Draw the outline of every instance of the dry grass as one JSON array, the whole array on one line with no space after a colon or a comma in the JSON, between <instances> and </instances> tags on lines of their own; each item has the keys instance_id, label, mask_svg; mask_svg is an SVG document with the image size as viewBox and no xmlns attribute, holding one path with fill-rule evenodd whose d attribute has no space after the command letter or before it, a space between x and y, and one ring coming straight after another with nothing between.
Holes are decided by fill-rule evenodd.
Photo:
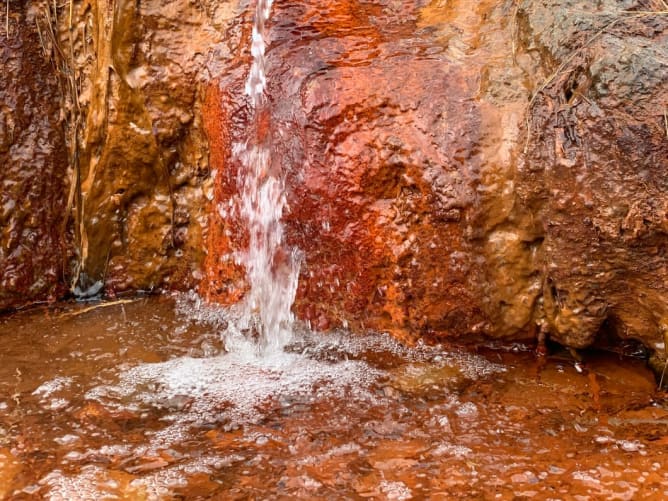
<instances>
[{"instance_id":1,"label":"dry grass","mask_svg":"<svg viewBox=\"0 0 668 501\"><path fill-rule=\"evenodd\" d=\"M133 303L141 300L141 298L135 298L131 299L120 299L112 301L98 303L81 309L69 312L64 313L58 316L58 318L63 318L74 317L79 316L92 311L103 308L120 305L124 305L129 303Z\"/></svg>"},{"instance_id":2,"label":"dry grass","mask_svg":"<svg viewBox=\"0 0 668 501\"><path fill-rule=\"evenodd\" d=\"M511 32L510 36L511 42L511 48L512 58L513 64L517 64L516 56L517 52L517 41L519 28L518 24L519 4L520 3L516 2L513 10L511 22Z\"/></svg>"},{"instance_id":3,"label":"dry grass","mask_svg":"<svg viewBox=\"0 0 668 501\"><path fill-rule=\"evenodd\" d=\"M533 94L528 104L527 121L526 119L527 134L524 151L525 155L527 152L529 147L531 136L531 116L530 112L538 96L543 93L546 88L559 76L563 74L571 63L583 50L587 48L604 33L618 23L621 19L616 19L608 23L591 37L585 41L583 45L570 53L568 57L562 62L555 72L548 77L544 81Z\"/></svg>"},{"instance_id":4,"label":"dry grass","mask_svg":"<svg viewBox=\"0 0 668 501\"><path fill-rule=\"evenodd\" d=\"M83 112L80 105L80 79L77 74L75 61L73 31L73 0L69 0L69 8L67 48L63 48L58 32L58 5L54 2L45 4L42 13L36 19L37 30L45 57L50 59L58 76L59 85L63 102L69 113L66 118L68 125L68 137L70 165L70 188L67 201L66 212L68 216L63 223L60 234L66 235L66 229L71 220L71 216L74 220L74 229L75 245L79 258L73 272L71 283L71 289L78 283L80 274L82 270L82 257L85 253L86 239L82 219L81 174L79 156L79 135L83 122ZM67 263L63 263L63 276L67 275Z\"/></svg>"},{"instance_id":5,"label":"dry grass","mask_svg":"<svg viewBox=\"0 0 668 501\"><path fill-rule=\"evenodd\" d=\"M658 387L661 390L663 387L664 380L668 366L668 329L663 325L663 330L664 352L664 357L666 357L662 373L660 379Z\"/></svg>"},{"instance_id":6,"label":"dry grass","mask_svg":"<svg viewBox=\"0 0 668 501\"><path fill-rule=\"evenodd\" d=\"M658 386L659 389L661 390L663 387L664 378L668 367L668 359L667 359L664 365L664 366L660 379Z\"/></svg>"}]
</instances>

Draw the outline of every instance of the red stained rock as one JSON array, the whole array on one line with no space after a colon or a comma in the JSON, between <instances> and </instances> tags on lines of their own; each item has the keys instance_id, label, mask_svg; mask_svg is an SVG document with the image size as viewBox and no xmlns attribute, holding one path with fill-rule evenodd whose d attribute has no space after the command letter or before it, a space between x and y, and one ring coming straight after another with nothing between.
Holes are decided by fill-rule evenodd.
<instances>
[{"instance_id":1,"label":"red stained rock","mask_svg":"<svg viewBox=\"0 0 668 501\"><path fill-rule=\"evenodd\" d=\"M320 329L346 322L355 326L392 331L397 334L439 332L464 333L482 320L473 278L481 273L465 237L476 196L479 162L475 152L480 128L480 112L473 99L477 90L476 72L448 62L441 47L428 36L415 35L419 8L367 6L345 1L332 3L302 2L300 8L277 4L273 11L268 76L274 167L287 175L290 211L285 218L288 243L305 251L296 306L299 315ZM238 72L209 89L221 99L222 111L213 106L209 138L217 138L221 121L231 133L231 141L223 145L224 153L212 152L212 166L218 169L216 203L226 207L236 191L237 161L231 153L231 144L244 141L249 132L243 119L248 113L240 90L245 74ZM228 248L243 248L244 235L235 219L213 217L213 227L226 228L228 238L218 236L216 245L228 253ZM235 277L236 269L230 264L229 277Z\"/></svg>"},{"instance_id":2,"label":"red stained rock","mask_svg":"<svg viewBox=\"0 0 668 501\"><path fill-rule=\"evenodd\" d=\"M289 213L285 215L288 243L305 251L295 310L319 329L346 323L354 327L388 330L402 337L478 335L515 338L531 337L541 330L562 343L582 348L608 335L640 338L648 346L660 339L665 325L665 179L666 145L660 111L665 107L666 92L661 40L665 39L665 22L655 16L626 17L612 32L602 35L593 19L574 16L578 1L549 1L536 6L489 1L472 8L465 2L365 3L343 0L332 2L275 3L272 16L268 54L268 93L274 168L283 172L288 181ZM250 136L249 113L242 91L248 63L244 31L235 31L240 48L230 71L209 87L217 106L207 107L213 166L217 169L215 208L234 206L238 165L231 148ZM229 257L244 247L245 235L233 211L213 212L207 269L217 277L213 298L235 301L244 290L242 275ZM648 71L634 74L631 60L636 52L647 58ZM616 64L610 50L630 62ZM210 279L203 288L211 292Z\"/></svg>"}]
</instances>

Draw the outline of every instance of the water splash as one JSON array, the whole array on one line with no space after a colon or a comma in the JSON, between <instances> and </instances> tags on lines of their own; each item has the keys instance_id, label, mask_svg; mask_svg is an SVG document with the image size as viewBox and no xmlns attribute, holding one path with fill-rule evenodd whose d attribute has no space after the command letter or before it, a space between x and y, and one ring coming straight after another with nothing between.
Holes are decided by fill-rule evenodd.
<instances>
[{"instance_id":1,"label":"water splash","mask_svg":"<svg viewBox=\"0 0 668 501\"><path fill-rule=\"evenodd\" d=\"M246 297L241 318L241 327L255 332L259 338L259 351L264 354L279 352L290 341L293 318L291 308L296 294L301 257L297 249L289 249L284 246L281 219L286 202L284 173L273 165L271 153L272 149L270 116L265 91L267 82L265 49L266 25L270 15L272 0L257 0L251 44L252 62L245 89L251 105L253 116L251 131L245 143L235 145L233 153L242 165L238 182L240 194L238 201L239 212L248 229L249 235L248 251L237 256L237 262L245 266L250 289Z\"/></svg>"}]
</instances>

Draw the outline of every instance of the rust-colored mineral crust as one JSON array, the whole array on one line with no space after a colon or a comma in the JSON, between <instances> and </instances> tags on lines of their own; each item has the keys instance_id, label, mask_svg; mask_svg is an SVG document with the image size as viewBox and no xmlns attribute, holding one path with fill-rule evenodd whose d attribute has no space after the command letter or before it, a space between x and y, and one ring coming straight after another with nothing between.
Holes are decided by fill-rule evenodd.
<instances>
[{"instance_id":1,"label":"rust-colored mineral crust","mask_svg":"<svg viewBox=\"0 0 668 501\"><path fill-rule=\"evenodd\" d=\"M0 36L0 170L0 310L43 300L54 300L63 290L65 263L65 209L67 196L68 162L63 125L60 120L60 95L56 73L42 46L36 23L42 5L37 2L17 2L11 1L5 18L5 5Z\"/></svg>"},{"instance_id":2,"label":"rust-colored mineral crust","mask_svg":"<svg viewBox=\"0 0 668 501\"><path fill-rule=\"evenodd\" d=\"M283 216L287 245L304 251L295 313L320 331L340 325L389 331L400 337L533 338L540 332L570 347L585 347L605 338L635 338L662 354L661 342L668 331L668 175L668 20L662 0L611 1L549 0L275 1L268 27L266 112L254 119L245 96L253 9L247 2L163 0L100 2L96 0L62 5L10 2L10 35L0 40L6 78L0 84L0 153L3 163L0 308L56 295L75 277L80 291L103 281L107 291L198 288L208 299L230 305L246 293L245 271L237 262L249 239L236 207L241 147L255 131L272 139L272 167L286 176L288 208ZM66 215L69 180L75 182Z\"/></svg>"},{"instance_id":3,"label":"rust-colored mineral crust","mask_svg":"<svg viewBox=\"0 0 668 501\"><path fill-rule=\"evenodd\" d=\"M276 31L286 39L275 51L277 57L297 60L291 65L300 83L285 84L287 77L269 79L297 110L280 110L274 122L284 123L296 116L304 121L293 128L302 131L301 157L295 163L303 166L300 182L293 183L289 227L293 242L307 252L297 305L300 314L322 329L345 320L352 325L391 331L397 335L470 332L483 320L475 287L480 280L481 268L468 244L479 173L479 160L474 149L480 137L480 111L473 101L478 77L474 68L449 63L441 47L417 27L420 12L417 6L364 6L355 2L333 2L326 10L315 2L296 20L291 19L290 12L276 11ZM305 27L307 43L290 40L290 23Z\"/></svg>"},{"instance_id":4,"label":"rust-colored mineral crust","mask_svg":"<svg viewBox=\"0 0 668 501\"><path fill-rule=\"evenodd\" d=\"M424 5L420 2L395 4L342 1L329 2L301 1L298 6L277 2L272 16L268 75L271 116L266 119L273 142L273 166L287 175L289 213L285 218L289 243L305 252L296 306L297 314L320 330L346 323L357 328L382 329L404 337L492 332L491 307L485 300L488 293L482 225L504 208L493 206L492 213L481 214L481 203L500 198L501 189L481 187L481 179L491 175L485 163L488 152L499 155L497 123L501 110L487 111L480 101L482 78L490 56L480 56L479 45L505 44L510 52L510 38L501 36L480 42L459 29L480 29L486 15L501 21L509 10L492 2L484 3L473 14L458 6ZM242 90L245 73L237 71L214 83L210 89L223 106L205 108L217 118L206 121L216 126L209 136L215 139L222 120L230 136L222 153L212 154L212 166L218 171L216 201L223 216L214 213L213 226L227 229L218 238L211 233L208 267L227 276L214 291L206 287L213 297L234 300L244 284L231 280L237 272L229 250L243 248L245 236L229 207L233 207L239 161L233 156L233 143L245 141L247 110ZM532 313L531 302L511 334L525 335ZM507 139L502 148L512 149L517 142L517 122ZM499 161L498 171L511 168L510 152ZM534 279L529 287L532 302L539 291ZM518 89L516 102L528 94ZM519 78L510 74L512 84Z\"/></svg>"},{"instance_id":5,"label":"rust-colored mineral crust","mask_svg":"<svg viewBox=\"0 0 668 501\"><path fill-rule=\"evenodd\" d=\"M296 3L274 2L268 56L269 116L265 118L274 149L273 166L287 175L290 212L285 218L289 243L305 251L296 308L298 315L320 330L344 323L355 327L388 330L402 337L483 335L511 338L533 337L540 331L569 346L584 347L607 335L638 338L651 347L666 329L666 145L666 21L655 2L603 2L595 8L576 1L504 2L364 2L341 0L325 3L307 0ZM234 211L238 164L233 145L245 141L251 128L243 88L248 57L243 30L235 32L237 51L229 71L211 84L205 113L216 185L204 289L210 298L233 303L244 293L243 273L234 262L234 252L244 248L246 238Z\"/></svg>"}]
</instances>

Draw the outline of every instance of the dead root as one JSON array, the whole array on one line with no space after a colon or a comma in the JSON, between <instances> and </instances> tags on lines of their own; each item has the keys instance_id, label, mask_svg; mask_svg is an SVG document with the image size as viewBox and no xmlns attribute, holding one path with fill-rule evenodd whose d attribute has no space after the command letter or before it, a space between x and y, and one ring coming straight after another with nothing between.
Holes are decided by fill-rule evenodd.
<instances>
[{"instance_id":1,"label":"dead root","mask_svg":"<svg viewBox=\"0 0 668 501\"><path fill-rule=\"evenodd\" d=\"M570 53L568 57L564 60L554 73L551 74L538 88L533 94L529 102L527 110L526 127L526 140L524 149L524 153L527 154L531 138L531 114L530 112L538 97L557 77L565 73L566 69L570 64L583 50L587 48L604 33L622 20L616 19L608 23L591 37L580 47Z\"/></svg>"}]
</instances>

